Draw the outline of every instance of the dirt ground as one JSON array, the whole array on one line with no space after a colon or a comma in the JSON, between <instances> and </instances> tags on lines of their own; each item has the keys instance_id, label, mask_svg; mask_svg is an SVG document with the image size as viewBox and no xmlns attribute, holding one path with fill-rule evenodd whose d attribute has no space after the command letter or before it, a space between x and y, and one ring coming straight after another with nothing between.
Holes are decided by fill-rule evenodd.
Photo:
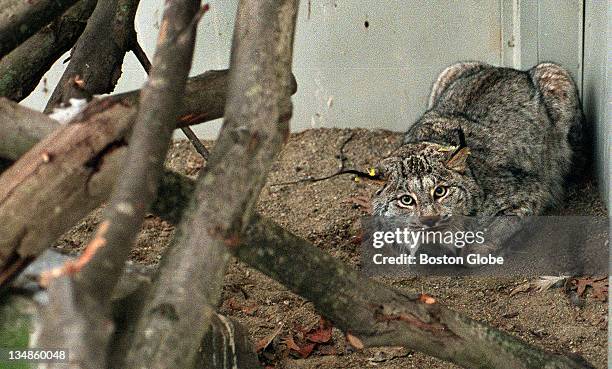
<instances>
[{"instance_id":1,"label":"dirt ground","mask_svg":"<svg viewBox=\"0 0 612 369\"><path fill-rule=\"evenodd\" d=\"M400 143L401 134L387 131L317 129L294 134L273 168L259 201L259 211L301 237L305 238L335 257L354 266L359 267L359 217L365 214L365 209L351 200L356 196L373 194L378 185L366 180L355 181L352 175L343 175L322 181L277 185L311 176L317 178L333 173L338 169L340 148L348 138L352 137L344 149L347 167L365 170L390 153ZM541 292L532 291L510 295L513 289L526 282L526 278L412 277L408 279L384 278L386 284L411 292L426 292L444 304L475 319L482 321L536 345L560 353L578 353L598 368L605 368L607 361L607 303L590 298L588 291L582 307L573 303L560 287ZM319 316L310 303L291 293L278 283L234 260L230 264L226 277L221 312L237 319L248 329L254 343L278 333L261 357L264 364L274 368L300 369L313 368L458 368L454 365L402 348L375 348L354 352L348 348L341 332L335 328L331 341L317 347L305 358L286 348L286 339L317 325ZM133 261L146 264L155 264L174 233L172 226L150 215L146 220L131 257ZM549 212L556 215L606 215L607 211L599 199L596 185L591 178L571 187L563 208ZM173 144L166 164L172 169L195 178L204 163L187 141L178 141ZM96 211L83 222L64 235L56 247L72 253L80 250L96 228L100 211Z\"/></svg>"}]
</instances>

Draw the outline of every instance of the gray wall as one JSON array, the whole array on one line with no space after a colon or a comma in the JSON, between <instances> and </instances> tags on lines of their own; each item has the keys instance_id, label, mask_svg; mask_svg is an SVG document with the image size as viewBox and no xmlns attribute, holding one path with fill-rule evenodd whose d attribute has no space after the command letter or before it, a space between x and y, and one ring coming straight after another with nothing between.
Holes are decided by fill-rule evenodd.
<instances>
[{"instance_id":1,"label":"gray wall","mask_svg":"<svg viewBox=\"0 0 612 369\"><path fill-rule=\"evenodd\" d=\"M430 85L437 74L448 64L458 60L477 59L497 64L501 63L501 9L499 1L414 1L388 0L382 1L302 0L296 36L294 69L299 85L292 124L294 131L315 127L363 127L405 130L424 108ZM237 0L219 1L211 0L211 11L205 15L199 27L197 54L192 71L194 75L210 69L226 68L228 64L233 22ZM154 50L158 19L161 15L161 0L142 0L136 20L139 39L150 56ZM141 87L145 80L145 75L132 55L128 54L117 92ZM41 86L23 103L40 109L48 97ZM204 124L195 129L200 136L210 138L217 135L219 124ZM47 85L54 86L64 68L58 63L47 76Z\"/></svg>"},{"instance_id":2,"label":"gray wall","mask_svg":"<svg viewBox=\"0 0 612 369\"><path fill-rule=\"evenodd\" d=\"M292 124L294 130L318 127L361 127L405 130L424 110L430 87L437 74L449 64L462 60L480 60L494 64L528 68L539 60L554 60L562 63L580 76L581 1L552 1L516 0L414 1L392 0L379 1L361 0L302 0L300 9L296 37L294 69L299 85ZM226 68L228 64L233 22L237 0L219 1L211 0L211 13L206 14L199 28L198 46L191 75L210 69ZM162 0L141 0L137 20L137 30L145 51L152 56L162 10ZM145 81L145 75L132 54L128 54L117 91L139 88ZM47 97L41 85L24 103L41 109ZM217 123L198 126L196 131L201 137L215 138L219 127ZM59 62L47 76L47 86L54 86L64 68ZM553 22L549 19L554 11L559 22Z\"/></svg>"},{"instance_id":3,"label":"gray wall","mask_svg":"<svg viewBox=\"0 0 612 369\"><path fill-rule=\"evenodd\" d=\"M610 105L609 92L612 88L612 82L609 78L610 66L610 52L612 46L611 42L610 27L612 23L612 14L608 1L587 1L585 8L584 66L583 83L583 105L586 117L588 122L595 125L596 141L596 163L599 175L600 188L609 205L608 210L612 209L610 205L610 171L611 167L610 156L610 150L612 138L612 118L609 107Z\"/></svg>"}]
</instances>

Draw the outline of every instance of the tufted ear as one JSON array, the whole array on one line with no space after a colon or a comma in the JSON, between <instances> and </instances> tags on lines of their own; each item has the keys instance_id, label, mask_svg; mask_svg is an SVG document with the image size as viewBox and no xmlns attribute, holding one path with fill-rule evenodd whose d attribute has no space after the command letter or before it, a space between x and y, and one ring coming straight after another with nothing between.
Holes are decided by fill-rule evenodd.
<instances>
[{"instance_id":1,"label":"tufted ear","mask_svg":"<svg viewBox=\"0 0 612 369\"><path fill-rule=\"evenodd\" d=\"M445 164L445 167L460 173L464 173L467 167L467 159L470 153L470 149L467 147L463 147L455 152Z\"/></svg>"}]
</instances>

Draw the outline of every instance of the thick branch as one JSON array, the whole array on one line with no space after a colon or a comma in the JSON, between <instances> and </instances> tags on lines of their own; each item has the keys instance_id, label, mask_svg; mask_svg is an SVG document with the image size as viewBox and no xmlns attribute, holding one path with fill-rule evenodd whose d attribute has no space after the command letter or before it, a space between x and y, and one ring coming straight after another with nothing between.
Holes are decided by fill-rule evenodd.
<instances>
[{"instance_id":1,"label":"thick branch","mask_svg":"<svg viewBox=\"0 0 612 369\"><path fill-rule=\"evenodd\" d=\"M15 101L20 101L29 95L37 85L42 77L46 73L56 60L73 46L83 31L96 4L97 0L81 0L69 9L60 17L50 24L46 26L0 60L0 95Z\"/></svg>"},{"instance_id":2,"label":"thick branch","mask_svg":"<svg viewBox=\"0 0 612 369\"><path fill-rule=\"evenodd\" d=\"M67 9L79 0L38 0L34 1L14 0L3 0L0 6L0 60L12 50L53 20Z\"/></svg>"},{"instance_id":3,"label":"thick branch","mask_svg":"<svg viewBox=\"0 0 612 369\"><path fill-rule=\"evenodd\" d=\"M195 41L196 25L192 20L198 13L200 0L184 0L167 4L150 77L141 95L139 108L130 142L122 176L117 184L104 218L111 225L105 235L106 245L83 270L82 279L78 282L84 284L88 292L97 294L101 301L107 300L128 255L130 245L138 232L146 211L156 195L156 189L174 128L173 124L177 121L191 63ZM100 275L106 275L102 284L99 280Z\"/></svg>"},{"instance_id":4,"label":"thick branch","mask_svg":"<svg viewBox=\"0 0 612 369\"><path fill-rule=\"evenodd\" d=\"M196 124L220 118L224 115L224 109L227 90L227 70L207 71L200 75L189 78L185 93L184 101L181 107L180 116L177 126L182 127ZM24 140L30 144L17 146L4 140L0 140L0 157L15 160L19 158L37 142L33 138L39 141L49 133L51 128L43 126L48 124L55 129L61 127L58 123L52 121L47 117L40 113L0 98L0 112L5 113L11 110L18 110L20 113L8 113L9 120L0 115L0 137L15 137L19 140ZM99 104L110 109L117 103L124 106L130 107L130 112L135 113L141 91L136 90L104 98L105 103ZM281 120L289 119L291 115L291 104L288 100L282 102L280 108ZM297 83L292 75L291 86L291 94L295 93L297 89ZM23 127L15 132L13 127ZM87 119L96 118L94 114ZM115 124L111 120L110 124Z\"/></svg>"},{"instance_id":5,"label":"thick branch","mask_svg":"<svg viewBox=\"0 0 612 369\"><path fill-rule=\"evenodd\" d=\"M44 111L49 113L53 108L61 103L67 103L70 98L88 98L96 94L102 94L112 92L121 74L121 69L125 53L130 50L136 36L133 23L139 0L107 0L99 1L87 25L72 52L70 62L52 94Z\"/></svg>"},{"instance_id":6,"label":"thick branch","mask_svg":"<svg viewBox=\"0 0 612 369\"><path fill-rule=\"evenodd\" d=\"M22 128L16 131L12 125L0 124L0 129L7 127L2 137L19 137L14 140L26 142L15 147L11 141L0 140L0 152L6 153L9 158L20 158L34 141L48 134L46 125L57 127L56 131L34 147L8 170L0 176L0 235L0 287L31 260L51 245L53 241L108 197L108 191L118 174L106 175L116 169L125 154L124 141L134 120L140 91L138 90L92 102L75 122L65 126L50 122L48 117L6 100L0 100L0 106L5 105L18 112L9 114L10 122ZM219 118L223 115L227 84L227 71L212 71L189 79L179 124L196 124L203 121ZM290 102L286 101L281 107L281 116L290 117ZM297 87L293 78L290 91L295 92ZM31 215L40 214L40 218Z\"/></svg>"},{"instance_id":7,"label":"thick branch","mask_svg":"<svg viewBox=\"0 0 612 369\"><path fill-rule=\"evenodd\" d=\"M201 338L210 326L214 310L219 300L228 254L227 246L233 244L252 214L255 203L274 159L287 138L289 132L287 122L280 121L280 102L290 98L292 46L298 1L290 0L263 1L243 0L239 2L234 32L230 73L230 83L223 128L207 164L206 170L202 172L191 211L177 229L176 243L170 247L160 271L151 299L146 303L128 359L128 368L148 367L152 368L187 367L192 363Z\"/></svg>"},{"instance_id":8,"label":"thick branch","mask_svg":"<svg viewBox=\"0 0 612 369\"><path fill-rule=\"evenodd\" d=\"M4 98L0 98L0 139L0 157L14 160L25 153L39 141L53 132L59 125L56 121L50 118L45 114L34 111Z\"/></svg>"}]
</instances>

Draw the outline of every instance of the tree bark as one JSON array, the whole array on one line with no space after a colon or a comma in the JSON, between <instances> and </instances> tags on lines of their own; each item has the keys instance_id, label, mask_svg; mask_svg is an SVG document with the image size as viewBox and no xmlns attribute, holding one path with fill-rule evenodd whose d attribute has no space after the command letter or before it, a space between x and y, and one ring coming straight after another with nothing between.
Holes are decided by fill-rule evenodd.
<instances>
[{"instance_id":1,"label":"tree bark","mask_svg":"<svg viewBox=\"0 0 612 369\"><path fill-rule=\"evenodd\" d=\"M225 266L229 255L227 247L235 244L244 226L248 223L258 196L274 159L287 138L289 131L287 121L280 121L280 103L290 98L292 46L297 7L297 1L289 0L266 1L244 0L239 2L232 49L229 89L224 124L206 167L199 178L195 198L188 214L177 228L176 242L170 247L164 259L151 298L145 305L127 361L127 368L162 368L191 366L201 338L208 330L220 296Z\"/></svg>"},{"instance_id":2,"label":"tree bark","mask_svg":"<svg viewBox=\"0 0 612 369\"><path fill-rule=\"evenodd\" d=\"M4 0L0 6L0 59L42 28L50 22L79 0L35 0L31 1L15 0Z\"/></svg>"},{"instance_id":3,"label":"tree bark","mask_svg":"<svg viewBox=\"0 0 612 369\"><path fill-rule=\"evenodd\" d=\"M46 114L61 103L68 103L70 98L90 98L94 95L112 92L121 74L121 70L125 53L130 50L132 44L136 38L134 27L134 18L140 0L107 0L99 1L72 52L70 62L52 94L45 109Z\"/></svg>"},{"instance_id":4,"label":"tree bark","mask_svg":"<svg viewBox=\"0 0 612 369\"><path fill-rule=\"evenodd\" d=\"M73 46L85 28L88 19L96 5L97 0L81 0L70 8L60 17L42 29L4 57L0 59L0 95L15 101L20 101L29 95L35 88L44 74L48 71L55 61Z\"/></svg>"}]
</instances>

